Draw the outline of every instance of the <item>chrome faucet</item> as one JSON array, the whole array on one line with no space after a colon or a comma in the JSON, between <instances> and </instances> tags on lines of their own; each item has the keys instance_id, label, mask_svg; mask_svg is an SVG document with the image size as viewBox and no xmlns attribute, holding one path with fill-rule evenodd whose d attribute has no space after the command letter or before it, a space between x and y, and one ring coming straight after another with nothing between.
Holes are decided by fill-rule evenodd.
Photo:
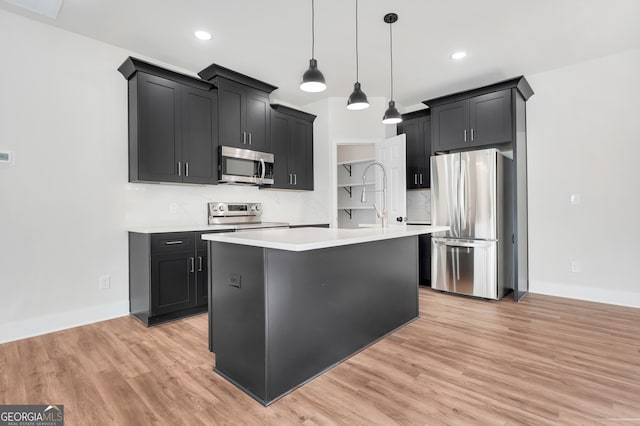
<instances>
[{"instance_id":1,"label":"chrome faucet","mask_svg":"<svg viewBox=\"0 0 640 426\"><path fill-rule=\"evenodd\" d=\"M363 184L363 188L361 198L361 203L366 203L366 175L369 168L375 165L379 166L382 170L383 176L383 190L374 190L369 192L383 192L383 208L381 213L374 202L373 207L376 213L377 217L381 219L381 223L383 228L387 227L388 218L387 203L387 178L386 171L382 163L377 162L373 162L368 165L365 169L362 176Z\"/></svg>"}]
</instances>

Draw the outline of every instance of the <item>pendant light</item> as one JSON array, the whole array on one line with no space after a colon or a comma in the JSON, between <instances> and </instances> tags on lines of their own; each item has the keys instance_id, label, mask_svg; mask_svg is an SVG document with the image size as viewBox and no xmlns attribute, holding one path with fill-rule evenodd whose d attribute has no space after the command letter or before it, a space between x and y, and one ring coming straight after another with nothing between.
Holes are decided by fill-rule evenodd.
<instances>
[{"instance_id":1,"label":"pendant light","mask_svg":"<svg viewBox=\"0 0 640 426\"><path fill-rule=\"evenodd\" d=\"M347 108L351 110L359 110L364 109L370 107L365 93L361 90L361 86L359 80L359 65L358 42L358 0L355 0L356 6L356 17L355 21L356 37L356 82L354 85L354 89L349 98L347 104Z\"/></svg>"},{"instance_id":2,"label":"pendant light","mask_svg":"<svg viewBox=\"0 0 640 426\"><path fill-rule=\"evenodd\" d=\"M306 92L320 92L326 89L325 79L323 75L317 67L317 62L314 57L315 39L315 13L314 0L312 0L312 57L309 62L309 68L303 75L302 81L300 84L300 89Z\"/></svg>"},{"instance_id":3,"label":"pendant light","mask_svg":"<svg viewBox=\"0 0 640 426\"><path fill-rule=\"evenodd\" d=\"M393 99L393 52L392 29L392 24L396 22L398 18L397 14L393 13L389 13L384 16L384 22L389 23L390 37L390 74L391 98L389 102L389 106L384 115L383 120L383 124L396 124L402 122L402 117L398 110L396 109L394 100Z\"/></svg>"}]
</instances>

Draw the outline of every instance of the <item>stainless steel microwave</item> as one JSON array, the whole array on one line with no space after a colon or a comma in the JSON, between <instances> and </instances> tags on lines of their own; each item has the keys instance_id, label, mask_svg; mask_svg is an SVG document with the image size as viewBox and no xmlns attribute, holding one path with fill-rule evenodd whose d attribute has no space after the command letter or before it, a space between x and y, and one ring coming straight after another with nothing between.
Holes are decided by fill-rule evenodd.
<instances>
[{"instance_id":1,"label":"stainless steel microwave","mask_svg":"<svg viewBox=\"0 0 640 426\"><path fill-rule=\"evenodd\" d=\"M274 183L273 169L274 161L274 154L225 146L219 146L219 155L218 178L219 183L254 185L269 185Z\"/></svg>"}]
</instances>

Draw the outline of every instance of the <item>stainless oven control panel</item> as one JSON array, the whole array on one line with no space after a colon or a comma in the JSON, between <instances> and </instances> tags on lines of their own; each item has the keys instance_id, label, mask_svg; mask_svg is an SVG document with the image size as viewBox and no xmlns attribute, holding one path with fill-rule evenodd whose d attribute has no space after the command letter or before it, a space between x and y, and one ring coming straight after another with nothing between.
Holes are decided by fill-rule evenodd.
<instances>
[{"instance_id":1,"label":"stainless oven control panel","mask_svg":"<svg viewBox=\"0 0 640 426\"><path fill-rule=\"evenodd\" d=\"M256 217L262 215L262 207L261 203L243 203L221 202L210 202L208 205L208 213L209 217Z\"/></svg>"}]
</instances>

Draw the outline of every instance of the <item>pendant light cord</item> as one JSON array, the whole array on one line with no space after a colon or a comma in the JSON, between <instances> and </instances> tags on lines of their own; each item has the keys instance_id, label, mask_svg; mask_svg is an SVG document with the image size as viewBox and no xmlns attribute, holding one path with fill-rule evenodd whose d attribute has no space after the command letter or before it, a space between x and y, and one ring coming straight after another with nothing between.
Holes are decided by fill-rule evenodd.
<instances>
[{"instance_id":1,"label":"pendant light cord","mask_svg":"<svg viewBox=\"0 0 640 426\"><path fill-rule=\"evenodd\" d=\"M390 32L390 67L391 85L390 83L391 89L391 99L392 101L394 96L393 93L393 47L392 28L392 24L389 24Z\"/></svg>"},{"instance_id":2,"label":"pendant light cord","mask_svg":"<svg viewBox=\"0 0 640 426\"><path fill-rule=\"evenodd\" d=\"M315 57L315 13L314 0L312 0L312 49L312 59L316 58Z\"/></svg>"},{"instance_id":3,"label":"pendant light cord","mask_svg":"<svg viewBox=\"0 0 640 426\"><path fill-rule=\"evenodd\" d=\"M356 17L355 21L356 37L356 82L359 82L359 62L358 41L358 0L356 0L356 7L355 11Z\"/></svg>"}]
</instances>

